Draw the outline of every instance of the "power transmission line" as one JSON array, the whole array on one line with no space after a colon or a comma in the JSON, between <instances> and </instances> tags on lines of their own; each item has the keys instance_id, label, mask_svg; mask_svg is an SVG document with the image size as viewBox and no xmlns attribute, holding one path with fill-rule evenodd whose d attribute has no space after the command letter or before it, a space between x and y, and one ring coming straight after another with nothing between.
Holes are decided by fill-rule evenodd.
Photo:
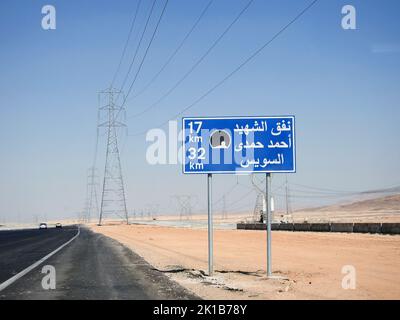
<instances>
[{"instance_id":1,"label":"power transmission line","mask_svg":"<svg viewBox=\"0 0 400 320\"><path fill-rule=\"evenodd\" d=\"M135 51L134 55L132 59L125 77L121 86L121 91L124 89L125 85L133 66L135 61L142 42L147 29L148 25L149 22L155 6L156 0L153 0L153 2L149 13L143 30L139 41Z\"/></svg>"},{"instance_id":2,"label":"power transmission line","mask_svg":"<svg viewBox=\"0 0 400 320\"><path fill-rule=\"evenodd\" d=\"M132 34L134 28L141 3L142 0L139 0L137 5L128 35L122 54L117 68L113 77L110 87L113 87L115 81L121 67L123 59L124 59L127 48Z\"/></svg>"},{"instance_id":3,"label":"power transmission line","mask_svg":"<svg viewBox=\"0 0 400 320\"><path fill-rule=\"evenodd\" d=\"M224 37L250 6L254 0L249 0L239 13L234 19L224 30L220 35L206 51L191 67L170 89L155 102L148 107L142 111L134 115L129 117L129 119L131 118L140 116L146 113L156 106L162 101L170 95L182 82L186 80L189 76L201 63L211 52Z\"/></svg>"},{"instance_id":4,"label":"power transmission line","mask_svg":"<svg viewBox=\"0 0 400 320\"><path fill-rule=\"evenodd\" d=\"M140 47L156 2L156 0L154 0L141 37L132 60L120 91L115 91L112 87L107 91L102 93L109 94L109 104L102 109L108 111L108 121L104 124L108 129L107 148L101 205L99 221L100 226L104 214L115 214L125 219L129 224L124 185L121 167L120 158L120 154L118 146L118 137L117 128L125 125L118 121L119 115L124 108L127 96L124 97L123 104L118 108L115 103L120 96L131 71ZM133 81L129 89L128 96L134 84L145 60L167 6L169 0L166 0L161 14L157 22L156 26ZM117 74L123 59L134 25L133 21L128 37L119 65L116 72ZM136 20L136 16L139 8L140 2L135 13L134 21ZM97 141L96 147L95 160L97 156ZM114 82L116 74L114 76L113 82ZM117 94L117 99L114 98Z\"/></svg>"},{"instance_id":5,"label":"power transmission line","mask_svg":"<svg viewBox=\"0 0 400 320\"><path fill-rule=\"evenodd\" d=\"M180 221L184 218L188 219L188 220L192 218L192 212L193 206L192 202L197 199L197 196L189 195L175 195L171 198L175 199L180 209Z\"/></svg>"},{"instance_id":6,"label":"power transmission line","mask_svg":"<svg viewBox=\"0 0 400 320\"><path fill-rule=\"evenodd\" d=\"M266 42L247 58L237 67L223 78L217 83L212 87L191 103L184 108L178 113L172 117L157 126L161 127L168 123L169 120L175 119L196 105L206 97L213 92L251 61L261 52L283 33L287 29L293 24L301 17L318 2L318 0L314 0L309 4L302 10L298 14L276 33ZM143 131L130 136L137 136L141 135L146 134L147 131Z\"/></svg>"},{"instance_id":7,"label":"power transmission line","mask_svg":"<svg viewBox=\"0 0 400 320\"><path fill-rule=\"evenodd\" d=\"M265 195L263 194L264 193L258 192L255 203L253 211L253 218L252 216L253 222L261 222L265 221L266 213L264 207L265 199Z\"/></svg>"},{"instance_id":8,"label":"power transmission line","mask_svg":"<svg viewBox=\"0 0 400 320\"><path fill-rule=\"evenodd\" d=\"M251 210L252 209L248 209L252 207L248 204L242 204L235 207L231 208L230 207L230 212L238 212L246 208L247 210Z\"/></svg>"},{"instance_id":9,"label":"power transmission line","mask_svg":"<svg viewBox=\"0 0 400 320\"><path fill-rule=\"evenodd\" d=\"M213 206L214 206L223 200L226 195L228 195L233 192L233 190L240 184L236 183L217 200L214 203L213 201Z\"/></svg>"},{"instance_id":10,"label":"power transmission line","mask_svg":"<svg viewBox=\"0 0 400 320\"><path fill-rule=\"evenodd\" d=\"M237 178L237 182L228 189L228 191L224 192L224 193L218 200L214 201L213 201L212 205L215 206L222 201L223 201L223 208L224 206L226 210L226 196L230 195L235 189L238 186L248 187L243 184L239 183L239 181ZM200 211L204 211L207 209L204 207L200 209L198 210Z\"/></svg>"},{"instance_id":11,"label":"power transmission line","mask_svg":"<svg viewBox=\"0 0 400 320\"><path fill-rule=\"evenodd\" d=\"M347 195L307 195L301 195L295 194L292 192L293 193L289 196L292 198L298 198L311 199L315 199L319 198L324 199L332 199L345 198L349 196ZM286 198L286 194L274 193L274 197L275 196ZM291 191L294 191L292 188Z\"/></svg>"},{"instance_id":12,"label":"power transmission line","mask_svg":"<svg viewBox=\"0 0 400 320\"><path fill-rule=\"evenodd\" d=\"M95 147L94 154L92 168L96 168L98 152L99 139L100 135L99 130L99 126L101 119L101 114L100 110L102 105L101 99L101 95L99 93L98 98L98 111L97 115L96 134Z\"/></svg>"},{"instance_id":13,"label":"power transmission line","mask_svg":"<svg viewBox=\"0 0 400 320\"><path fill-rule=\"evenodd\" d=\"M180 50L184 45L202 19L205 15L211 5L214 1L215 0L210 0L206 6L202 11L200 15L195 22L188 32L174 51L166 61L161 68L141 90L135 95L130 99L127 101L131 101L146 91L151 85L151 84L155 82L159 76L171 62L178 53ZM132 117L136 116L137 115L133 115Z\"/></svg>"},{"instance_id":14,"label":"power transmission line","mask_svg":"<svg viewBox=\"0 0 400 320\"><path fill-rule=\"evenodd\" d=\"M91 218L93 217L93 210L96 216L99 214L98 195L97 191L99 186L98 181L97 169L94 167L92 167L88 169L87 182L87 192L85 210L85 221L87 222L91 222Z\"/></svg>"},{"instance_id":15,"label":"power transmission line","mask_svg":"<svg viewBox=\"0 0 400 320\"><path fill-rule=\"evenodd\" d=\"M99 127L104 127L107 131L107 144L102 193L99 221L100 226L105 215L116 215L125 220L128 225L128 216L125 193L124 183L121 166L118 142L117 128L125 126L122 122L119 121L116 115L117 112L121 111L122 107L116 105L115 100L115 96L122 93L111 88L100 93L107 95L109 101L107 105L99 109L107 113L107 121L99 125Z\"/></svg>"},{"instance_id":16,"label":"power transmission line","mask_svg":"<svg viewBox=\"0 0 400 320\"><path fill-rule=\"evenodd\" d=\"M98 197L97 190L98 188L97 171L96 167L98 151L99 139L99 129L98 127L100 119L100 112L98 112L98 116L96 128L96 134L94 154L92 167L88 170L89 172L87 177L86 196L85 209L86 219L87 223L91 221L91 214L94 208L97 216L99 214ZM98 105L100 108L100 95L98 101Z\"/></svg>"},{"instance_id":17,"label":"power transmission line","mask_svg":"<svg viewBox=\"0 0 400 320\"><path fill-rule=\"evenodd\" d=\"M149 43L146 49L137 71L133 80L129 88L122 104L122 108L125 104L126 100L130 94L133 87L135 83L143 65L146 58L149 50L152 44L158 29L163 16L164 16L165 11L168 4L169 0L166 0L163 8L158 20L155 28L152 35Z\"/></svg>"},{"instance_id":18,"label":"power transmission line","mask_svg":"<svg viewBox=\"0 0 400 320\"><path fill-rule=\"evenodd\" d=\"M254 194L254 189L251 189L251 190L240 198L233 202L229 203L228 208L233 206L243 200L247 198L249 195Z\"/></svg>"},{"instance_id":19,"label":"power transmission line","mask_svg":"<svg viewBox=\"0 0 400 320\"><path fill-rule=\"evenodd\" d=\"M314 191L309 191L312 192L325 193L344 194L356 194L364 192L362 191L349 191L341 190L326 188L317 187L300 184L294 183L292 183L292 185L300 187L307 189L316 190Z\"/></svg>"}]
</instances>

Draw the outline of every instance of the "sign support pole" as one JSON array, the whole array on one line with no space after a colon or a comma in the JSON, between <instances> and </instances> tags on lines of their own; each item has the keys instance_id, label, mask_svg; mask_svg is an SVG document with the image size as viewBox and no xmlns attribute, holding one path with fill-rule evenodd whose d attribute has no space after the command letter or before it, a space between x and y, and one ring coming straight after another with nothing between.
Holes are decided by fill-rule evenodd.
<instances>
[{"instance_id":1,"label":"sign support pole","mask_svg":"<svg viewBox=\"0 0 400 320\"><path fill-rule=\"evenodd\" d=\"M208 275L211 276L213 275L213 225L212 204L212 174L209 173L207 176L207 183L208 205Z\"/></svg>"},{"instance_id":2,"label":"sign support pole","mask_svg":"<svg viewBox=\"0 0 400 320\"><path fill-rule=\"evenodd\" d=\"M272 275L272 268L271 247L271 193L270 195L271 189L271 175L270 173L266 173L266 198L265 196L267 208L266 213L267 240L267 277L271 277Z\"/></svg>"}]
</instances>

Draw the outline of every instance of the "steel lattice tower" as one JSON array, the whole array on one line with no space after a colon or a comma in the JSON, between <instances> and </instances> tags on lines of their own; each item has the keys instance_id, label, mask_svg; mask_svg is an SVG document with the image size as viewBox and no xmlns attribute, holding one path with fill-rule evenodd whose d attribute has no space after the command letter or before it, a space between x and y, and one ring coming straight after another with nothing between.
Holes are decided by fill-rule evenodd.
<instances>
[{"instance_id":1,"label":"steel lattice tower","mask_svg":"<svg viewBox=\"0 0 400 320\"><path fill-rule=\"evenodd\" d=\"M123 107L117 106L116 102L122 93L121 91L118 91L112 88L100 92L100 95L106 95L108 98L108 104L99 108L99 113L106 112L107 120L99 125L99 128L106 128L107 132L107 143L104 176L99 221L99 225L101 225L103 218L110 215L115 215L125 220L128 225L128 216L123 178L122 173L118 143L118 128L125 127L125 124L118 120L124 111Z\"/></svg>"},{"instance_id":2,"label":"steel lattice tower","mask_svg":"<svg viewBox=\"0 0 400 320\"><path fill-rule=\"evenodd\" d=\"M86 219L85 217L86 222L91 222L91 218L93 217L93 212L96 217L97 218L99 214L98 191L99 185L98 180L97 169L94 167L92 167L88 169L87 181L87 193L85 209Z\"/></svg>"},{"instance_id":3,"label":"steel lattice tower","mask_svg":"<svg viewBox=\"0 0 400 320\"><path fill-rule=\"evenodd\" d=\"M192 217L192 207L193 209L192 201L197 197L190 195L174 195L176 196L172 196L172 198L176 199L178 205L180 209L180 220L181 220L185 217L189 221Z\"/></svg>"},{"instance_id":4,"label":"steel lattice tower","mask_svg":"<svg viewBox=\"0 0 400 320\"><path fill-rule=\"evenodd\" d=\"M266 190L259 186L263 184L264 184L265 179L261 180L261 183L260 181L256 179L256 175L252 173L251 178L251 182L257 194L256 202L255 205L253 213L253 221L256 222L265 222L267 218L265 210L266 201L265 196L265 191Z\"/></svg>"}]
</instances>

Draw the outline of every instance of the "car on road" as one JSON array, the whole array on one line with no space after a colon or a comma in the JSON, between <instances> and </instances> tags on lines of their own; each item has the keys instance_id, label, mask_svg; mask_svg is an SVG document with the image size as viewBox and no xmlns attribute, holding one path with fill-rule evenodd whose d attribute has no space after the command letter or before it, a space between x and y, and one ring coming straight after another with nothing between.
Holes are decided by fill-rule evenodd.
<instances>
[{"instance_id":1,"label":"car on road","mask_svg":"<svg viewBox=\"0 0 400 320\"><path fill-rule=\"evenodd\" d=\"M47 229L47 224L45 223L41 223L40 222L39 229Z\"/></svg>"},{"instance_id":2,"label":"car on road","mask_svg":"<svg viewBox=\"0 0 400 320\"><path fill-rule=\"evenodd\" d=\"M60 223L56 223L55 227L58 228L62 228L62 224Z\"/></svg>"}]
</instances>

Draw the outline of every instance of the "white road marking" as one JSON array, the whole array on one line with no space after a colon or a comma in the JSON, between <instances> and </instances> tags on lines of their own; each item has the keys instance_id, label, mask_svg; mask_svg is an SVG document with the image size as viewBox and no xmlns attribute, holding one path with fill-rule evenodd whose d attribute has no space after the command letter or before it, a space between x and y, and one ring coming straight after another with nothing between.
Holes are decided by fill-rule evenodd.
<instances>
[{"instance_id":1,"label":"white road marking","mask_svg":"<svg viewBox=\"0 0 400 320\"><path fill-rule=\"evenodd\" d=\"M80 235L80 228L78 225L78 231L76 235L58 248L47 255L41 259L25 269L12 277L4 282L0 284L0 292L19 279L34 269L52 256L58 252L73 241L74 240Z\"/></svg>"}]
</instances>

